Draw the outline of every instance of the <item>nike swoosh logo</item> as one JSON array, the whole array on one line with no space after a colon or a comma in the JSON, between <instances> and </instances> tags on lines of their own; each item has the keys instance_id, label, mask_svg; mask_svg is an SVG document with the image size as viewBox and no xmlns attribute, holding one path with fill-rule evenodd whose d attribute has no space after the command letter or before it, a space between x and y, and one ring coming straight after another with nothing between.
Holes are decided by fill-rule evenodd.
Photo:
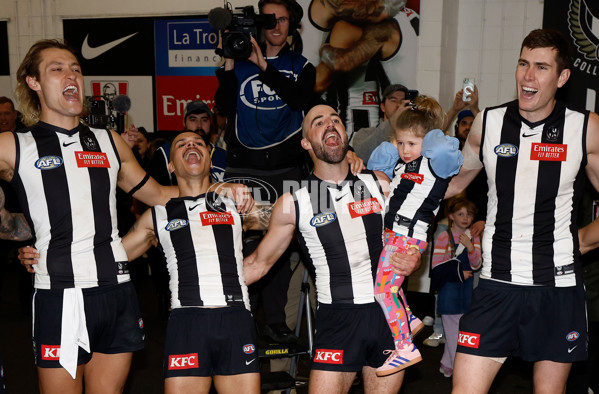
<instances>
[{"instance_id":1,"label":"nike swoosh logo","mask_svg":"<svg viewBox=\"0 0 599 394\"><path fill-rule=\"evenodd\" d=\"M200 205L202 204L197 204L189 208L189 210L190 212Z\"/></svg>"},{"instance_id":2,"label":"nike swoosh logo","mask_svg":"<svg viewBox=\"0 0 599 394\"><path fill-rule=\"evenodd\" d=\"M523 136L524 138L533 136L537 135L542 132L540 131L535 132L530 134L527 134L526 132L522 134L522 138Z\"/></svg>"},{"instance_id":3,"label":"nike swoosh logo","mask_svg":"<svg viewBox=\"0 0 599 394\"><path fill-rule=\"evenodd\" d=\"M252 362L256 360L256 358L253 359L249 361L246 360L246 365L250 365Z\"/></svg>"},{"instance_id":4,"label":"nike swoosh logo","mask_svg":"<svg viewBox=\"0 0 599 394\"><path fill-rule=\"evenodd\" d=\"M64 142L63 143L63 147L67 147L71 145L76 143L78 141L74 141L72 142L68 142L70 143Z\"/></svg>"},{"instance_id":5,"label":"nike swoosh logo","mask_svg":"<svg viewBox=\"0 0 599 394\"><path fill-rule=\"evenodd\" d=\"M568 353L570 353L579 346L577 345L572 348L568 348Z\"/></svg>"},{"instance_id":6,"label":"nike swoosh logo","mask_svg":"<svg viewBox=\"0 0 599 394\"><path fill-rule=\"evenodd\" d=\"M335 198L335 202L338 202L346 196L348 194L344 194L344 195Z\"/></svg>"},{"instance_id":7,"label":"nike swoosh logo","mask_svg":"<svg viewBox=\"0 0 599 394\"><path fill-rule=\"evenodd\" d=\"M88 43L88 39L89 33L85 38L81 49L81 53L84 58L88 60L91 60L99 56L120 44L130 38L139 33L137 32L132 34L99 46L95 47L90 47Z\"/></svg>"}]
</instances>

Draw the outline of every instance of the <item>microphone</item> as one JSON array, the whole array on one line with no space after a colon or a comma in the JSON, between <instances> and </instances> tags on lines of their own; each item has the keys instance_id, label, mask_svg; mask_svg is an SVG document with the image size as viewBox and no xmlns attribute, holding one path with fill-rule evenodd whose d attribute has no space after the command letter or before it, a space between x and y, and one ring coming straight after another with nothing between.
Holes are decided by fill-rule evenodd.
<instances>
[{"instance_id":1,"label":"microphone","mask_svg":"<svg viewBox=\"0 0 599 394\"><path fill-rule=\"evenodd\" d=\"M131 107L131 100L128 96L124 95L118 95L113 101L113 109L122 114L128 111Z\"/></svg>"},{"instance_id":2,"label":"microphone","mask_svg":"<svg viewBox=\"0 0 599 394\"><path fill-rule=\"evenodd\" d=\"M223 30L227 28L231 24L232 20L232 15L230 11L222 7L217 7L210 10L208 17L209 24L216 30Z\"/></svg>"},{"instance_id":3,"label":"microphone","mask_svg":"<svg viewBox=\"0 0 599 394\"><path fill-rule=\"evenodd\" d=\"M112 104L114 109L117 113L116 118L116 128L118 133L121 134L125 132L125 122L124 113L128 111L131 107L131 101L129 97L125 95L119 95L114 99Z\"/></svg>"}]
</instances>

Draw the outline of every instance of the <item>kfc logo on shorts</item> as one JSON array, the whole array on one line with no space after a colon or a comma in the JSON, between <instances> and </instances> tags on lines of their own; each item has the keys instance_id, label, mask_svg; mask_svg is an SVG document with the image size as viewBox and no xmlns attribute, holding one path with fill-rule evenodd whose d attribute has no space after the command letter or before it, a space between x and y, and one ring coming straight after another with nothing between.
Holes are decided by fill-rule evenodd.
<instances>
[{"instance_id":1,"label":"kfc logo on shorts","mask_svg":"<svg viewBox=\"0 0 599 394\"><path fill-rule=\"evenodd\" d=\"M459 345L472 348L479 348L480 334L477 334L465 332L460 331L459 334L458 341L458 345Z\"/></svg>"},{"instance_id":2,"label":"kfc logo on shorts","mask_svg":"<svg viewBox=\"0 0 599 394\"><path fill-rule=\"evenodd\" d=\"M339 364L339 365L343 364L343 350L318 349L317 349L315 353L314 362L324 363L331 364Z\"/></svg>"},{"instance_id":3,"label":"kfc logo on shorts","mask_svg":"<svg viewBox=\"0 0 599 394\"><path fill-rule=\"evenodd\" d=\"M243 346L243 350L245 354L251 354L255 352L255 346L252 344L247 344Z\"/></svg>"},{"instance_id":4,"label":"kfc logo on shorts","mask_svg":"<svg viewBox=\"0 0 599 394\"><path fill-rule=\"evenodd\" d=\"M41 347L42 352L41 356L42 360L53 360L58 361L60 357L60 346L56 345L57 346L43 345Z\"/></svg>"},{"instance_id":5,"label":"kfc logo on shorts","mask_svg":"<svg viewBox=\"0 0 599 394\"><path fill-rule=\"evenodd\" d=\"M178 355L170 355L169 357L168 370L190 369L199 367L198 362L198 353L190 353L192 354Z\"/></svg>"}]
</instances>

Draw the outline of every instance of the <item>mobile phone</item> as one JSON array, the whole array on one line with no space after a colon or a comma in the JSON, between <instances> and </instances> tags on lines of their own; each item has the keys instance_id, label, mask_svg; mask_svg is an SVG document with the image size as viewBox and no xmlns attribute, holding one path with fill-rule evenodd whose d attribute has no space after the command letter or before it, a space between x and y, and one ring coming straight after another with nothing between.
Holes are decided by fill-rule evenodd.
<instances>
[{"instance_id":1,"label":"mobile phone","mask_svg":"<svg viewBox=\"0 0 599 394\"><path fill-rule=\"evenodd\" d=\"M405 100L408 100L413 101L417 96L418 98L418 90L407 90L405 94Z\"/></svg>"},{"instance_id":2,"label":"mobile phone","mask_svg":"<svg viewBox=\"0 0 599 394\"><path fill-rule=\"evenodd\" d=\"M471 96L474 90L475 80L474 78L464 78L463 85L463 91L462 100L465 102L469 102L473 99L472 98Z\"/></svg>"}]
</instances>

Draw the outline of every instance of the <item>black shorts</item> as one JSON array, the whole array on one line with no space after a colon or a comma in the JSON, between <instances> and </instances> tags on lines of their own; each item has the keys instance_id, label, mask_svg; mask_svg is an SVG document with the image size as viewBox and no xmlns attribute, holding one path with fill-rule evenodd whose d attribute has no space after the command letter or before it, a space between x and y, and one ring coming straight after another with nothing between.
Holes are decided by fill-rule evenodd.
<instances>
[{"instance_id":1,"label":"black shorts","mask_svg":"<svg viewBox=\"0 0 599 394\"><path fill-rule=\"evenodd\" d=\"M250 312L244 308L234 306L219 308L178 308L173 310L169 318L165 343L164 362L164 372L165 378L185 376L202 377L220 375L230 375L259 372L259 363L256 345L256 332L254 320Z\"/></svg>"},{"instance_id":2,"label":"black shorts","mask_svg":"<svg viewBox=\"0 0 599 394\"><path fill-rule=\"evenodd\" d=\"M109 354L132 352L144 348L144 339L143 322L139 309L137 297L133 286L130 281L122 284L82 289L86 322L90 344L91 354L79 347L77 365L88 363L94 352ZM34 319L33 342L35 362L39 367L50 368L60 368L59 360L61 339L62 322L63 290L45 289L36 289L34 293Z\"/></svg>"},{"instance_id":3,"label":"black shorts","mask_svg":"<svg viewBox=\"0 0 599 394\"><path fill-rule=\"evenodd\" d=\"M343 372L352 372L361 370L365 366L379 368L389 356L382 353L386 350L393 350L395 347L391 331L385 319L383 311L377 302L366 304L319 304L316 313L315 326L316 330L313 347L312 369Z\"/></svg>"},{"instance_id":4,"label":"black shorts","mask_svg":"<svg viewBox=\"0 0 599 394\"><path fill-rule=\"evenodd\" d=\"M4 372L1 357L0 360L0 394L4 394L5 392L4 376Z\"/></svg>"},{"instance_id":5,"label":"black shorts","mask_svg":"<svg viewBox=\"0 0 599 394\"><path fill-rule=\"evenodd\" d=\"M489 357L499 357L516 356L528 361L536 361L547 360L568 363L587 359L587 325L585 291L583 286L569 287L523 286L515 285L489 280L481 279L478 286L474 291L471 307L461 318L460 323L457 352Z\"/></svg>"}]
</instances>

